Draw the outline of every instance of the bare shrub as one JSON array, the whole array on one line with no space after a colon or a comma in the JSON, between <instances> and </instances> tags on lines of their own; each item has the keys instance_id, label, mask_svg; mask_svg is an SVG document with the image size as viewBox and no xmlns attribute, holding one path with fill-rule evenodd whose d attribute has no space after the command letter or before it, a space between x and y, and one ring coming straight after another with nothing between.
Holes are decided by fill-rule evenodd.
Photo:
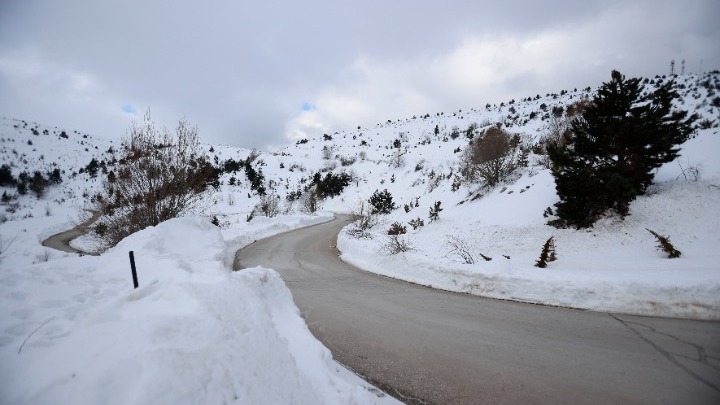
<instances>
[{"instance_id":1,"label":"bare shrub","mask_svg":"<svg viewBox=\"0 0 720 405\"><path fill-rule=\"evenodd\" d=\"M265 216L270 218L274 217L278 214L280 210L279 203L279 196L273 193L261 196L260 202L256 207L256 211L260 212Z\"/></svg>"},{"instance_id":2,"label":"bare shrub","mask_svg":"<svg viewBox=\"0 0 720 405\"><path fill-rule=\"evenodd\" d=\"M357 160L358 159L354 156L350 156L344 157L346 156L341 156L340 158L340 162L341 166L350 166L354 164Z\"/></svg>"},{"instance_id":3,"label":"bare shrub","mask_svg":"<svg viewBox=\"0 0 720 405\"><path fill-rule=\"evenodd\" d=\"M34 262L37 263L43 263L47 262L52 258L52 254L50 250L48 249L44 249L43 251L35 256L36 261Z\"/></svg>"},{"instance_id":4,"label":"bare shrub","mask_svg":"<svg viewBox=\"0 0 720 405\"><path fill-rule=\"evenodd\" d=\"M121 146L118 174L113 182L105 180L102 191L95 199L96 209L103 214L95 226L103 225L106 230L101 237L107 246L112 246L128 235L150 226L154 226L166 220L180 216L196 205L204 196L209 187L217 185L217 173L200 149L197 128L192 126L185 120L180 120L174 134L166 129L159 130L152 121L148 110L141 124L133 123L128 137Z\"/></svg>"},{"instance_id":5,"label":"bare shrub","mask_svg":"<svg viewBox=\"0 0 720 405\"><path fill-rule=\"evenodd\" d=\"M317 212L320 207L320 200L317 194L317 192L314 188L307 191L302 195L300 200L301 204L301 210L306 213L310 213L311 214Z\"/></svg>"},{"instance_id":6,"label":"bare shrub","mask_svg":"<svg viewBox=\"0 0 720 405\"><path fill-rule=\"evenodd\" d=\"M383 246L382 245L383 250L390 254L394 255L400 253L409 251L413 249L408 240L404 236L400 235L391 235Z\"/></svg>"},{"instance_id":7,"label":"bare shrub","mask_svg":"<svg viewBox=\"0 0 720 405\"><path fill-rule=\"evenodd\" d=\"M371 237L369 230L377 224L377 216L372 212L372 208L363 201L361 201L359 206L352 214L353 218L355 221L347 230L348 234L356 238L370 239Z\"/></svg>"},{"instance_id":8,"label":"bare shrub","mask_svg":"<svg viewBox=\"0 0 720 405\"><path fill-rule=\"evenodd\" d=\"M473 256L470 251L470 249L466 242L458 237L451 235L447 235L445 244L448 250L446 256L456 256L460 258L464 263L469 264L474 264L475 260Z\"/></svg>"},{"instance_id":9,"label":"bare shrub","mask_svg":"<svg viewBox=\"0 0 720 405\"><path fill-rule=\"evenodd\" d=\"M507 132L496 127L492 127L487 129L482 137L472 142L469 148L467 148L462 162L462 172L468 180L474 181L481 178L488 186L492 187L509 176L517 167L517 158L516 145L513 145L512 136Z\"/></svg>"},{"instance_id":10,"label":"bare shrub","mask_svg":"<svg viewBox=\"0 0 720 405\"><path fill-rule=\"evenodd\" d=\"M678 159L678 164L680 168L681 172L681 176L687 181L696 182L700 180L701 176L701 165L694 165L687 162L684 167Z\"/></svg>"},{"instance_id":11,"label":"bare shrub","mask_svg":"<svg viewBox=\"0 0 720 405\"><path fill-rule=\"evenodd\" d=\"M400 168L405 166L405 159L404 152L400 150L396 150L390 157L389 163L391 167L396 168Z\"/></svg>"}]
</instances>

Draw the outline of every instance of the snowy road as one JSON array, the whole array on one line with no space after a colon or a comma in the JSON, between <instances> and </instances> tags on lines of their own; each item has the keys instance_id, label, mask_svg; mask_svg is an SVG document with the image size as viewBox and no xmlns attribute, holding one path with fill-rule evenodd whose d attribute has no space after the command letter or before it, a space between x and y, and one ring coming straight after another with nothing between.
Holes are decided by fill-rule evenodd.
<instances>
[{"instance_id":1,"label":"snowy road","mask_svg":"<svg viewBox=\"0 0 720 405\"><path fill-rule=\"evenodd\" d=\"M346 217L334 221L261 240L238 252L235 262L235 269L260 265L276 269L282 275L313 334L329 348L337 360L409 403L456 404L500 403L575 404L639 403L656 404L720 404L720 323L599 313L530 305L433 290L361 271L341 261L334 246L337 233L347 222Z\"/></svg>"}]
</instances>

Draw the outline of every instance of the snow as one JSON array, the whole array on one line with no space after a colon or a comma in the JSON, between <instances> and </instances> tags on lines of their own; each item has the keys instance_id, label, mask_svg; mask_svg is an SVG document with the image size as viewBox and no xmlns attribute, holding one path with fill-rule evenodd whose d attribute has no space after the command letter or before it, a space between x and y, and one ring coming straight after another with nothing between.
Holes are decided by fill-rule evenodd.
<instances>
[{"instance_id":1,"label":"snow","mask_svg":"<svg viewBox=\"0 0 720 405\"><path fill-rule=\"evenodd\" d=\"M328 215L316 217L283 217L223 232L205 218L193 216L172 220L132 235L102 255L80 257L59 253L46 262L14 266L12 256L3 258L0 286L2 329L0 336L0 385L4 403L27 404L76 403L252 403L343 404L396 403L391 397L377 397L377 391L333 361L331 353L311 335L293 302L290 292L275 271L258 267L232 273L225 263L228 248L234 250L253 238L328 219ZM140 287L133 291L127 251L134 251Z\"/></svg>"},{"instance_id":2,"label":"snow","mask_svg":"<svg viewBox=\"0 0 720 405\"><path fill-rule=\"evenodd\" d=\"M411 119L394 120L313 139L272 152L261 152L221 145L204 145L209 155L216 163L256 156L251 164L265 175L268 190L279 197L281 216L246 219L259 200L242 171L222 175L220 189L210 194L193 213L134 234L100 256L78 256L42 247L44 238L83 222L89 215L90 201L102 183L102 169L95 177L86 169L93 158L109 170L115 167L117 144L88 134L7 118L0 119L0 163L10 165L13 175L61 169L63 182L48 189L46 196L15 196L14 188L0 187L12 197L0 214L0 384L3 403L298 403L357 404L395 402L334 362L330 353L310 333L276 271L260 268L231 272L235 251L263 237L332 219L334 213L356 212L375 190L388 189L398 207L369 231L373 239L354 239L342 231L337 242L343 259L365 270L446 290L496 298L601 311L714 320L720 320L720 137L718 132L720 73L679 76L681 106L710 123L682 146L681 158L658 169L650 192L632 202L628 218L607 217L588 230L555 229L542 214L557 201L553 177L533 153L528 166L494 189L464 182L452 188L460 170L459 157L469 143L464 131L475 123L478 131L498 123L531 146L546 133L553 109L593 95L593 91L569 91L452 113L423 113ZM322 211L309 216L285 196L304 188L316 172L350 173L354 180L341 195L321 202ZM407 225L411 251L394 255L386 253L387 230L394 221ZM668 237L683 254L679 259L666 259L646 227ZM543 270L534 266L544 242L553 236L558 258ZM475 260L469 265L451 252L450 237L466 247ZM94 252L100 246L92 234L73 240L75 248ZM133 291L128 260L128 251L134 250L141 288ZM443 202L439 220L430 224L427 213L436 201ZM414 231L407 223L418 217L426 225ZM399 150L404 162L392 162ZM215 216L221 227L209 224Z\"/></svg>"}]
</instances>

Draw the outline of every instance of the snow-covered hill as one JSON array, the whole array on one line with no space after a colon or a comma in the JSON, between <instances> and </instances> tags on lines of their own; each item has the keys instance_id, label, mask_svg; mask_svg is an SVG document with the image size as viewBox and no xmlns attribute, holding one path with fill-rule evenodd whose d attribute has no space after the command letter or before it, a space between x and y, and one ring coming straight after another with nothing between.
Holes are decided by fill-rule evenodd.
<instances>
[{"instance_id":1,"label":"snow-covered hill","mask_svg":"<svg viewBox=\"0 0 720 405\"><path fill-rule=\"evenodd\" d=\"M220 145L204 145L217 167L233 167L228 162L248 161L263 178L268 194L279 200L280 216L246 220L260 200L242 170L224 172L220 187L191 215L138 233L98 257L80 257L43 248L40 241L83 220L106 172L117 167L119 142L11 118L0 118L0 164L7 165L13 178L59 175L61 182L19 196L16 185L4 185L0 223L0 374L0 389L17 403L50 403L61 397L72 403L95 403L98 397L152 401L160 390L176 390L200 401L240 398L261 403L270 387L285 387L276 393L278 402L317 403L385 402L342 371L307 330L281 281L272 270L260 269L230 274L231 257L236 249L260 237L327 219L330 212L354 212L377 190L388 190L398 208L381 217L364 239L341 233L338 243L345 259L367 270L439 288L499 298L608 311L720 320L720 148L720 72L675 77L681 97L679 107L701 116L695 136L683 145L681 158L658 169L651 191L633 202L626 220L609 216L587 230L557 229L547 225L546 209L558 201L554 181L541 156L528 152L528 165L494 188L467 181L460 175L462 153L484 129L500 124L530 151L571 104L593 95L594 89L570 90L449 113L424 112L407 119L392 118L376 125L294 142L281 150L262 152ZM304 213L300 196L314 178L347 173L351 180L340 195L322 200L320 213ZM395 221L405 226L410 252L389 254L387 231ZM647 228L667 236L682 253L681 259L665 259ZM543 270L534 266L544 242L553 236L558 258ZM132 291L126 254L135 249L141 271L141 289ZM96 246L91 234L74 242L74 246L88 250ZM429 222L429 209L439 200L443 209L437 221ZM670 79L658 77L645 80L648 91ZM421 218L425 225L414 230L409 221ZM138 358L137 362L125 360L124 353ZM215 216L222 227L208 225Z\"/></svg>"}]
</instances>

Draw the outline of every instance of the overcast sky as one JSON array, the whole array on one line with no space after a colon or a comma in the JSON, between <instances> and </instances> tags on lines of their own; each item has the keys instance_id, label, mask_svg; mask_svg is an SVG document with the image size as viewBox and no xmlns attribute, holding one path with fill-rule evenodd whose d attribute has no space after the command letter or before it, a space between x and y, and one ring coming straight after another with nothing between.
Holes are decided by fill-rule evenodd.
<instances>
[{"instance_id":1,"label":"overcast sky","mask_svg":"<svg viewBox=\"0 0 720 405\"><path fill-rule=\"evenodd\" d=\"M602 83L614 68L629 77L668 74L673 58L678 72L684 58L687 73L720 69L720 0L486 1L419 1L331 0L325 1L43 0L0 0L0 116L24 119L117 139L150 107L155 122L171 127L183 116L198 126L203 141L263 149L300 137L339 131L427 113L446 112Z\"/></svg>"}]
</instances>

